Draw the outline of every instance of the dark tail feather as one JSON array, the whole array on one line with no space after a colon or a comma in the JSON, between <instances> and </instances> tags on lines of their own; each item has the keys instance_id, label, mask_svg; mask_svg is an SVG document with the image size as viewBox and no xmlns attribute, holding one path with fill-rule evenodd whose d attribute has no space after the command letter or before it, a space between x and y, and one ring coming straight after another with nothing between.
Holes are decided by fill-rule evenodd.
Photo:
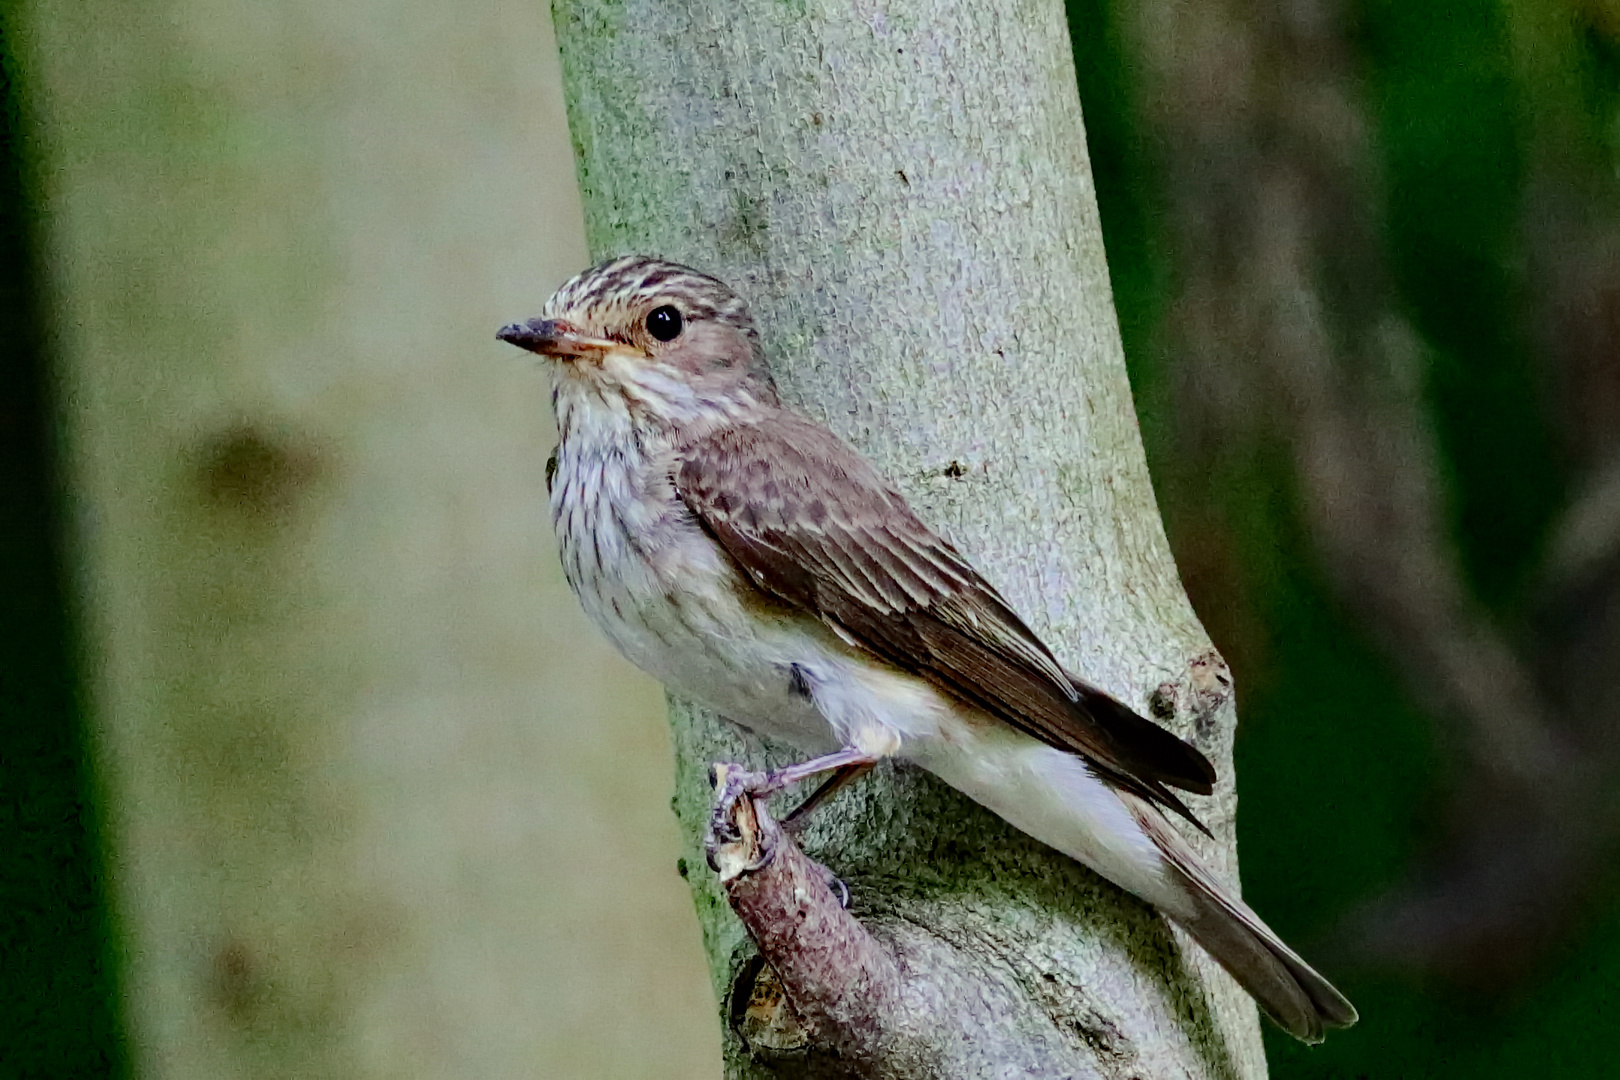
<instances>
[{"instance_id":1,"label":"dark tail feather","mask_svg":"<svg viewBox=\"0 0 1620 1080\"><path fill-rule=\"evenodd\" d=\"M1132 775L1202 795L1211 795L1217 775L1211 762L1196 748L1147 718L1143 717L1111 695L1077 676L1066 672L1078 699L1077 703L1091 718L1117 758L1128 767Z\"/></svg>"},{"instance_id":2,"label":"dark tail feather","mask_svg":"<svg viewBox=\"0 0 1620 1080\"><path fill-rule=\"evenodd\" d=\"M1199 861L1196 855L1162 815L1140 800L1126 800L1183 884L1192 912L1172 916L1237 980L1276 1024L1305 1043L1321 1042L1324 1028L1345 1028L1355 1023L1359 1016L1350 1002L1330 983L1277 937L1244 902L1230 895Z\"/></svg>"},{"instance_id":3,"label":"dark tail feather","mask_svg":"<svg viewBox=\"0 0 1620 1080\"><path fill-rule=\"evenodd\" d=\"M1325 1027L1348 1027L1359 1019L1356 1010L1338 990L1281 941L1242 902L1205 890L1193 881L1190 892L1198 909L1197 914L1180 922L1203 947L1213 955L1251 995L1270 1018L1291 1035L1307 1043L1321 1042Z\"/></svg>"}]
</instances>

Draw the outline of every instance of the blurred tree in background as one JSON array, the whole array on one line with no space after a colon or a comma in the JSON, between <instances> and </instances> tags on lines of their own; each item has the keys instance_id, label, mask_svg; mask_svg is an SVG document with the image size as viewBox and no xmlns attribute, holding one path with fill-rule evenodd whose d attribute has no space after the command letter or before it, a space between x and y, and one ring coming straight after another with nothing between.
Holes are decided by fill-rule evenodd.
<instances>
[{"instance_id":1,"label":"blurred tree in background","mask_svg":"<svg viewBox=\"0 0 1620 1080\"><path fill-rule=\"evenodd\" d=\"M1274 1076L1615 1076L1602 1031L1615 1015L1620 977L1620 881L1614 872L1620 709L1620 11L1612 0L1177 0L1070 0L1070 18L1114 285L1149 456L1180 567L1204 622L1236 670L1243 719L1238 745L1246 893L1284 936L1321 961L1362 1009L1363 1024L1313 1050L1272 1039ZM4 834L0 1073L94 1076L119 1057L70 669L63 580L55 553L47 420L24 192L13 147L15 82L8 58L3 216L5 409L1 546L7 565L0 762Z\"/></svg>"},{"instance_id":2,"label":"blurred tree in background","mask_svg":"<svg viewBox=\"0 0 1620 1080\"><path fill-rule=\"evenodd\" d=\"M0 554L6 558L0 636L0 1080L108 1075L122 1058L137 1075L165 1077L711 1077L719 1066L712 1002L669 809L670 758L660 692L591 631L561 576L543 509L550 425L544 374L494 339L495 327L530 312L587 258L546 11L522 0L446 5L424 0L108 3L4 0L9 165L6 210L6 424L0 443ZM92 757L101 803L86 810Z\"/></svg>"}]
</instances>

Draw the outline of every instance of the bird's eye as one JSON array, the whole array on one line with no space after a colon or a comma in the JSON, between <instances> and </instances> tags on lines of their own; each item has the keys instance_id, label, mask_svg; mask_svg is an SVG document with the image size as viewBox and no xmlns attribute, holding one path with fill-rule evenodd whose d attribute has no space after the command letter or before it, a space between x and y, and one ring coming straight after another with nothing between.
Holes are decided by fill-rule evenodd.
<instances>
[{"instance_id":1,"label":"bird's eye","mask_svg":"<svg viewBox=\"0 0 1620 1080\"><path fill-rule=\"evenodd\" d=\"M678 309L670 305L664 305L654 310L647 315L645 322L648 331L657 341L668 342L677 337L683 329L683 318Z\"/></svg>"}]
</instances>

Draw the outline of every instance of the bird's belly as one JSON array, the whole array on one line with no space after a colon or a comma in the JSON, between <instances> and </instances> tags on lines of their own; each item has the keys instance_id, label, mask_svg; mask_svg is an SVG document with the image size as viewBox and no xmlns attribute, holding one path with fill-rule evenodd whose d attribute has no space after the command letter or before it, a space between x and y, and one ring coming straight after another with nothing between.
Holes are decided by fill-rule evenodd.
<instances>
[{"instance_id":1,"label":"bird's belly","mask_svg":"<svg viewBox=\"0 0 1620 1080\"><path fill-rule=\"evenodd\" d=\"M598 625L629 660L664 684L666 688L758 733L786 741L810 754L826 753L840 742L831 725L800 687L794 667L807 659L804 645L749 623L745 617L727 617L691 595L676 597L660 595L659 602L634 604L624 592L609 585L592 595L582 590L579 599Z\"/></svg>"},{"instance_id":2,"label":"bird's belly","mask_svg":"<svg viewBox=\"0 0 1620 1080\"><path fill-rule=\"evenodd\" d=\"M606 502L628 486L599 468L586 480L560 469L561 491L554 491L554 514L565 575L586 613L627 659L673 691L762 734L784 740L812 754L834 749L839 741L827 721L803 692L793 668L815 651L813 642L746 606L739 597L754 587L736 579L734 571L708 538L683 521L676 506L626 512L625 505Z\"/></svg>"},{"instance_id":3,"label":"bird's belly","mask_svg":"<svg viewBox=\"0 0 1620 1080\"><path fill-rule=\"evenodd\" d=\"M813 614L774 603L745 578L667 485L668 472L625 450L636 442L624 439L607 446L564 442L551 504L565 573L585 611L627 658L672 690L764 735L782 739L813 755L850 744L880 755L896 752L902 743L933 738L951 705L922 680L894 670L841 640Z\"/></svg>"},{"instance_id":4,"label":"bird's belly","mask_svg":"<svg viewBox=\"0 0 1620 1080\"><path fill-rule=\"evenodd\" d=\"M585 610L624 656L679 696L688 698L751 730L786 742L813 756L844 746L858 746L882 757L904 744L936 737L942 717L952 706L922 680L896 672L850 648L814 617L773 611L752 593L753 585L731 576L730 565L699 548L671 582L667 566L631 559L620 565L604 563L601 572L570 579Z\"/></svg>"},{"instance_id":5,"label":"bird's belly","mask_svg":"<svg viewBox=\"0 0 1620 1080\"><path fill-rule=\"evenodd\" d=\"M1109 784L1098 778L1082 758L1047 745L1031 737L995 724L963 725L961 738L934 741L920 746L908 756L1021 831L1079 861L1115 883L1174 914L1184 906L1179 893L1166 883L1162 856Z\"/></svg>"}]
</instances>

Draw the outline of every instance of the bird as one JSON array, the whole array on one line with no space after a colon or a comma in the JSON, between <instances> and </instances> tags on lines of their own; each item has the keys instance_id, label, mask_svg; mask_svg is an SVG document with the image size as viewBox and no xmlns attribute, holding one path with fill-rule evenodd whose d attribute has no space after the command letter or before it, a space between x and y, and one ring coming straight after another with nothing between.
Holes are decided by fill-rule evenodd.
<instances>
[{"instance_id":1,"label":"bird","mask_svg":"<svg viewBox=\"0 0 1620 1080\"><path fill-rule=\"evenodd\" d=\"M550 510L566 579L587 614L624 656L676 693L811 756L753 781L757 794L827 773L805 808L888 757L916 763L1031 836L1141 898L1181 926L1231 974L1282 1029L1308 1044L1359 1019L1353 1005L1208 870L1166 814L1206 830L1175 792L1211 793L1216 770L1197 749L1066 668L961 552L919 517L890 482L832 431L785 406L775 389L758 330L743 298L716 277L661 258L629 254L586 269L559 287L535 318L501 327L496 337L549 360L558 443L547 468Z\"/></svg>"}]
</instances>

